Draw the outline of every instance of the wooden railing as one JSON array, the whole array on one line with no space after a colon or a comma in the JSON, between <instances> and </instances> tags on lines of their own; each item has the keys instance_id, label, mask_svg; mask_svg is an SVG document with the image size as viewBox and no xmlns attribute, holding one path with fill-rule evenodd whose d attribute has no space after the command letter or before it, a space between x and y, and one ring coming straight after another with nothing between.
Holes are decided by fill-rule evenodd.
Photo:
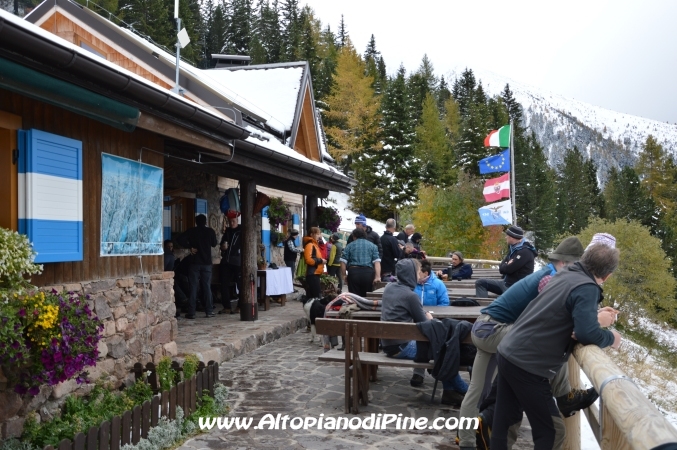
<instances>
[{"instance_id":1,"label":"wooden railing","mask_svg":"<svg viewBox=\"0 0 677 450\"><path fill-rule=\"evenodd\" d=\"M633 382L599 347L593 345L583 346L578 343L569 361L569 376L572 387L580 387L580 370L581 368L600 395L600 411L595 405L583 411L602 450L619 450L624 449L649 450L663 444L677 443L677 430L648 399ZM567 435L564 446L565 450L580 450L580 413L565 420Z\"/></svg>"},{"instance_id":2,"label":"wooden railing","mask_svg":"<svg viewBox=\"0 0 677 450\"><path fill-rule=\"evenodd\" d=\"M196 410L204 389L209 390L211 396L214 396L214 385L219 381L219 370L218 363L210 361L206 367L202 363L197 372L190 380L183 381L140 405L135 406L133 410L124 413L89 429L87 433L78 433L73 440L65 439L58 444L58 450L118 450L126 444L137 444L141 438L146 438L150 429L158 424L160 417L176 418L177 407L182 407L185 417ZM48 445L43 450L55 450L53 446Z\"/></svg>"}]
</instances>

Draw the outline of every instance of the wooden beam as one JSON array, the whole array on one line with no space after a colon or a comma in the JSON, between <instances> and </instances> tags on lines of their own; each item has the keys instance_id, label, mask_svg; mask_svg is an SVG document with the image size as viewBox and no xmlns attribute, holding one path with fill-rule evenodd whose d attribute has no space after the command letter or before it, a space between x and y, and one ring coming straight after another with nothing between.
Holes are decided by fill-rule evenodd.
<instances>
[{"instance_id":1,"label":"wooden beam","mask_svg":"<svg viewBox=\"0 0 677 450\"><path fill-rule=\"evenodd\" d=\"M256 294L256 286L257 266L256 261L258 256L256 219L253 215L253 209L256 193L256 185L254 181L250 179L248 180L242 180L240 190L242 238L242 286L243 290L241 298L240 311L240 316L243 321L255 320L257 303Z\"/></svg>"},{"instance_id":2,"label":"wooden beam","mask_svg":"<svg viewBox=\"0 0 677 450\"><path fill-rule=\"evenodd\" d=\"M581 418L581 414L577 414L563 419L566 431L565 438L563 445L563 450L580 450L581 446L581 426L580 422ZM568 369L570 385L572 389L576 389L580 387L580 367L573 356L570 356L568 363Z\"/></svg>"},{"instance_id":3,"label":"wooden beam","mask_svg":"<svg viewBox=\"0 0 677 450\"><path fill-rule=\"evenodd\" d=\"M22 120L20 116L8 113L4 111L0 111L0 226L15 231L18 229L18 163L14 163L13 158L14 149L18 149L17 134L17 130L22 128Z\"/></svg>"},{"instance_id":4,"label":"wooden beam","mask_svg":"<svg viewBox=\"0 0 677 450\"><path fill-rule=\"evenodd\" d=\"M210 150L219 155L230 157L232 153L232 149L227 145L215 141L203 135L183 127L177 125L155 116L142 112L137 125L139 127L159 134L163 136L178 140L205 149Z\"/></svg>"},{"instance_id":5,"label":"wooden beam","mask_svg":"<svg viewBox=\"0 0 677 450\"><path fill-rule=\"evenodd\" d=\"M313 195L306 195L305 214L304 213L305 220L305 229L306 235L310 235L310 228L317 225L316 209L317 205L317 197Z\"/></svg>"}]
</instances>

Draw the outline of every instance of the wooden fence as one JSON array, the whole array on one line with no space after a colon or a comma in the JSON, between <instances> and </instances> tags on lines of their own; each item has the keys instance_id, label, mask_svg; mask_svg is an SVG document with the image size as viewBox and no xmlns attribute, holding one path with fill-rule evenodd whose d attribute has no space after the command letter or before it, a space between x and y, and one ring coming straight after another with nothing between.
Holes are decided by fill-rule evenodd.
<instances>
[{"instance_id":1,"label":"wooden fence","mask_svg":"<svg viewBox=\"0 0 677 450\"><path fill-rule=\"evenodd\" d=\"M593 345L583 346L579 343L575 348L569 362L569 374L572 387L578 388L581 368L599 393L601 409L594 405L584 411L584 415L587 419L598 443L602 450L619 450L624 449L649 450L664 444L677 443L677 429L669 422L632 381L599 347ZM581 445L580 432L580 413L565 420L567 435L564 446L565 450L580 450Z\"/></svg>"},{"instance_id":2,"label":"wooden fence","mask_svg":"<svg viewBox=\"0 0 677 450\"><path fill-rule=\"evenodd\" d=\"M89 429L87 433L78 433L73 440L65 439L58 444L58 450L119 450L124 444L137 444L141 438L146 438L150 429L158 424L160 417L176 418L177 407L181 407L186 417L197 409L203 390L208 390L212 398L214 394L214 386L219 380L219 365L211 360L206 367L201 361L197 373L189 380L179 382L168 391L163 391L141 405L137 405L133 409ZM133 370L137 375L137 379L147 372L151 372L148 380L155 392L159 391L154 365L150 362L145 368L138 362ZM44 450L55 450L53 446L45 446ZM176 370L181 368L173 363L172 367Z\"/></svg>"}]
</instances>

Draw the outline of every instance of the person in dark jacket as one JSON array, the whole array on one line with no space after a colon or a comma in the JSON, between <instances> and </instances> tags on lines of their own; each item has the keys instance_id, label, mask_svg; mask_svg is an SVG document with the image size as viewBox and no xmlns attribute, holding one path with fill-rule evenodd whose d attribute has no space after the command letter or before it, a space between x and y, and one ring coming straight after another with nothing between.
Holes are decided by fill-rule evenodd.
<instances>
[{"instance_id":1,"label":"person in dark jacket","mask_svg":"<svg viewBox=\"0 0 677 450\"><path fill-rule=\"evenodd\" d=\"M383 254L383 250L380 238L377 233L373 231L371 227L367 226L367 221L365 215L359 214L355 219L355 227L364 230L366 234L366 239L376 245L378 250L379 258L382 258ZM351 243L355 239L352 234L347 240L347 244Z\"/></svg>"},{"instance_id":2,"label":"person in dark jacket","mask_svg":"<svg viewBox=\"0 0 677 450\"><path fill-rule=\"evenodd\" d=\"M463 253L457 251L453 251L451 257L451 262L450 266L437 272L438 277L447 277L442 279L455 280L471 279L473 272L472 265L464 263Z\"/></svg>"},{"instance_id":3,"label":"person in dark jacket","mask_svg":"<svg viewBox=\"0 0 677 450\"><path fill-rule=\"evenodd\" d=\"M218 314L235 313L236 311L231 310L230 301L230 287L231 283L235 283L238 291L238 307L242 307L241 259L242 239L241 232L242 230L238 223L238 219L237 216L228 218L229 227L225 230L220 242L221 258L219 269L221 286L221 292L223 308Z\"/></svg>"},{"instance_id":4,"label":"person in dark jacket","mask_svg":"<svg viewBox=\"0 0 677 450\"><path fill-rule=\"evenodd\" d=\"M497 357L498 366L496 407L490 447L494 450L508 449L507 435L509 427L522 418L522 409L526 414L531 425L535 450L552 449L555 442L555 429L552 417L559 414L549 382L568 360L576 341L584 345L596 345L602 348L609 346L616 349L621 345L621 336L617 331L601 329L598 319L598 305L602 299L602 285L611 275L619 264L619 250L602 244L596 244L585 251L580 261L564 269L552 278L545 289L528 305L511 330L498 346Z\"/></svg>"},{"instance_id":5,"label":"person in dark jacket","mask_svg":"<svg viewBox=\"0 0 677 450\"><path fill-rule=\"evenodd\" d=\"M399 233L396 237L397 237L398 241L402 241L402 245L406 244L410 239L410 237L414 234L415 230L415 226L412 224L407 224L404 229L404 230Z\"/></svg>"},{"instance_id":6,"label":"person in dark jacket","mask_svg":"<svg viewBox=\"0 0 677 450\"><path fill-rule=\"evenodd\" d=\"M295 277L295 272L297 256L303 252L303 247L297 247L295 242L299 235L299 231L295 229L291 229L289 232L289 236L284 242L284 251L283 258L286 266L291 268L292 275L292 279L296 278Z\"/></svg>"},{"instance_id":7,"label":"person in dark jacket","mask_svg":"<svg viewBox=\"0 0 677 450\"><path fill-rule=\"evenodd\" d=\"M395 274L395 266L398 260L401 259L402 247L399 243L397 238L393 234L396 228L396 224L395 219L387 219L386 224L386 229L380 240L382 245L383 253L381 261L381 276L383 280Z\"/></svg>"},{"instance_id":8,"label":"person in dark jacket","mask_svg":"<svg viewBox=\"0 0 677 450\"><path fill-rule=\"evenodd\" d=\"M211 248L217 245L216 235L214 230L206 226L207 220L205 214L200 214L195 218L196 226L182 233L177 240L179 244L186 248L190 248L190 252L195 256L190 267L190 289L189 310L185 318L194 320L195 316L196 301L198 289L198 281L202 290L205 303L205 312L207 317L214 317L211 292L212 259Z\"/></svg>"},{"instance_id":9,"label":"person in dark jacket","mask_svg":"<svg viewBox=\"0 0 677 450\"><path fill-rule=\"evenodd\" d=\"M383 293L382 302L381 321L413 323L425 322L432 319L432 314L424 311L419 298L414 292L420 274L420 263L414 259L405 259L398 262L396 266L399 281L387 285ZM410 341L398 339L381 339L384 352L390 357L402 359L414 359L417 351L416 341ZM443 389L442 404L460 405L467 386L459 376L452 381L443 381ZM409 383L414 387L419 387L423 385L424 375L424 369L414 369L414 374Z\"/></svg>"},{"instance_id":10,"label":"person in dark jacket","mask_svg":"<svg viewBox=\"0 0 677 450\"><path fill-rule=\"evenodd\" d=\"M422 252L421 245L422 235L417 232L412 234L409 240L414 246L414 248L420 252Z\"/></svg>"},{"instance_id":11,"label":"person in dark jacket","mask_svg":"<svg viewBox=\"0 0 677 450\"><path fill-rule=\"evenodd\" d=\"M507 242L509 246L509 251L502 261L499 266L499 271L503 276L503 280L480 279L475 282L477 298L487 298L489 292L500 295L516 282L534 272L534 259L537 254L536 250L532 244L524 239L524 232L520 227L513 225L508 228L505 232Z\"/></svg>"}]
</instances>

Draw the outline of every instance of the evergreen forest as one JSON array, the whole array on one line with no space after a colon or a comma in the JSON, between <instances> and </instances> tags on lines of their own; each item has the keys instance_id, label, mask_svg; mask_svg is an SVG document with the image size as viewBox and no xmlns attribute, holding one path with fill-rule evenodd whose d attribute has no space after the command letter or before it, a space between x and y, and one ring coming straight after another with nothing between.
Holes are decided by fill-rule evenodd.
<instances>
[{"instance_id":1,"label":"evergreen forest","mask_svg":"<svg viewBox=\"0 0 677 450\"><path fill-rule=\"evenodd\" d=\"M192 42L180 55L197 67L208 68L213 53L247 55L257 64L304 60L309 63L317 108L322 112L329 150L337 165L358 182L350 198L353 210L380 221L396 216L402 225L411 220L424 237L423 245L429 254L442 256L457 248L472 258L500 258L504 243L502 227L482 227L477 209L486 204L482 195L483 182L499 174L479 175L477 161L498 152L482 144L487 133L513 121L517 223L532 234L536 248L545 253L567 235L587 236L590 226L627 223L647 231L636 235L638 239L656 239L659 255L673 281L677 254L677 165L673 157L649 135L635 165L610 169L605 186L599 184L596 164L575 146L566 150L562 163L552 168L534 134L523 126L521 105L515 100L508 84L499 96L489 96L469 67L457 79L448 79L436 73L433 62L424 54L417 69L409 72L397 61L383 61L374 35L368 42L354 43L350 37L350 26L341 18L336 30L323 23L311 9L295 0L180 0L180 15ZM173 0L100 0L101 9L88 2L90 8L148 37L168 49L174 49ZM655 306L674 325L674 282L669 302ZM659 292L663 287L646 286Z\"/></svg>"}]
</instances>

